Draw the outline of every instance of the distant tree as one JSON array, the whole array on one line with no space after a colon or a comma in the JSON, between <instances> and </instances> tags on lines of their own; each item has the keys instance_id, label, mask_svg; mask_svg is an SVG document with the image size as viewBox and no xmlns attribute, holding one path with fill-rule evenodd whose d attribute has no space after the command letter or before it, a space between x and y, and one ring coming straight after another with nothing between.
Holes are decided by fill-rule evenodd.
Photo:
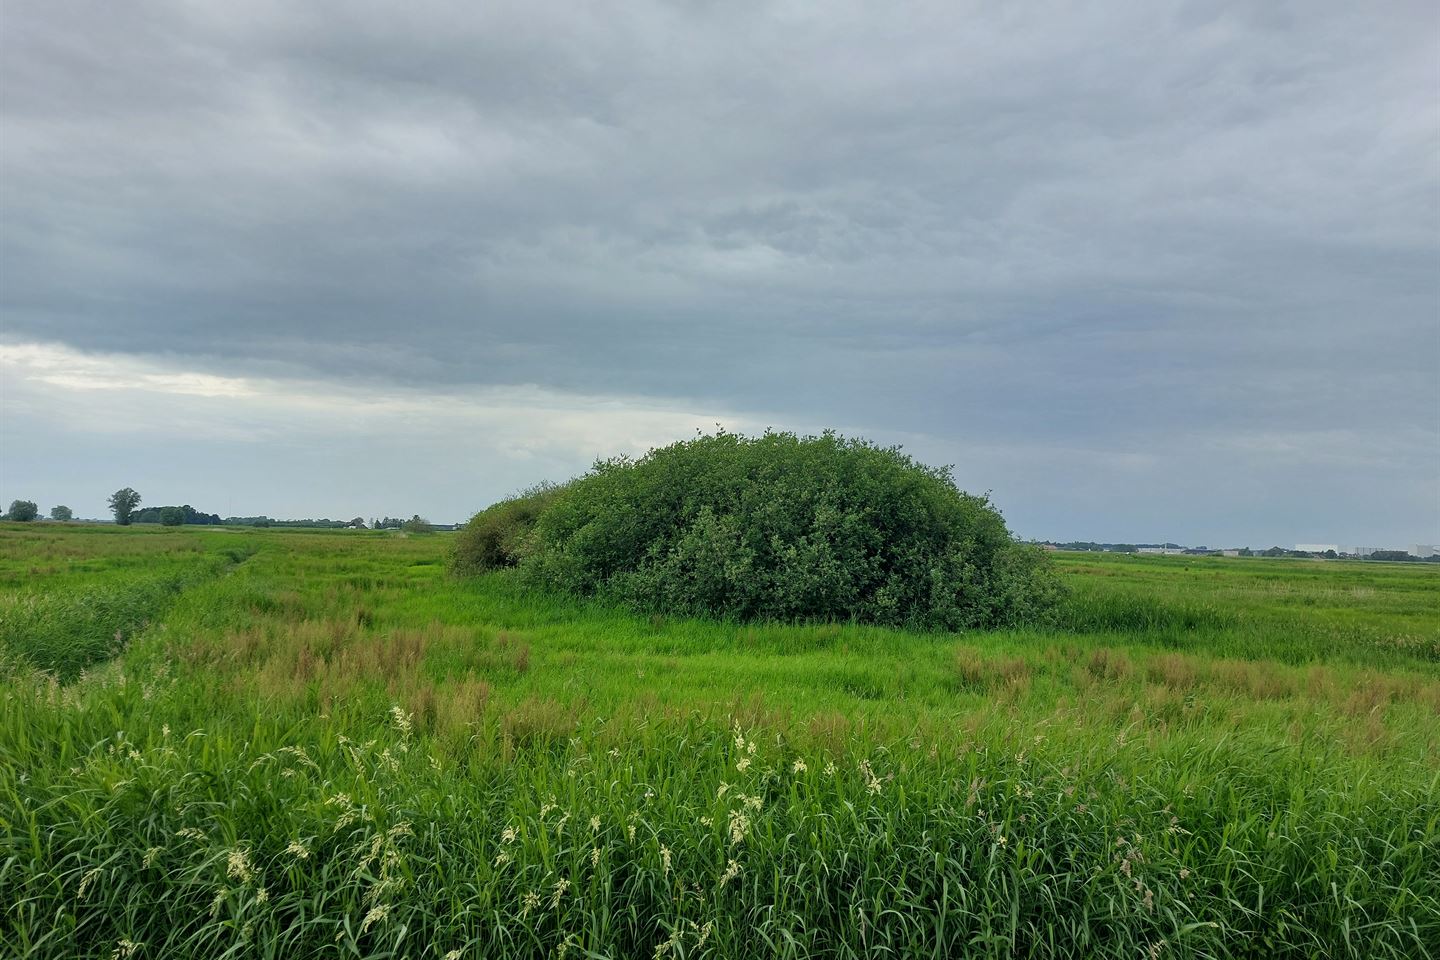
<instances>
[{"instance_id":1,"label":"distant tree","mask_svg":"<svg viewBox=\"0 0 1440 960\"><path fill-rule=\"evenodd\" d=\"M1138 552L1138 547L1132 544L1116 544L1112 546L1113 552L1124 553L1134 553Z\"/></svg>"},{"instance_id":2,"label":"distant tree","mask_svg":"<svg viewBox=\"0 0 1440 960\"><path fill-rule=\"evenodd\" d=\"M141 495L132 488L126 487L117 491L109 497L108 504L115 517L115 522L119 525L130 525L132 514L141 501Z\"/></svg>"},{"instance_id":3,"label":"distant tree","mask_svg":"<svg viewBox=\"0 0 1440 960\"><path fill-rule=\"evenodd\" d=\"M218 525L223 522L218 515L200 512L188 504L182 506L162 505L151 506L135 511L131 517L131 522L135 524L164 523L164 516L167 510L180 510L182 518L181 523L185 525Z\"/></svg>"},{"instance_id":4,"label":"distant tree","mask_svg":"<svg viewBox=\"0 0 1440 960\"><path fill-rule=\"evenodd\" d=\"M428 533L433 532L433 528L428 521L417 514L410 519L404 522L402 528L408 532L417 533Z\"/></svg>"},{"instance_id":5,"label":"distant tree","mask_svg":"<svg viewBox=\"0 0 1440 960\"><path fill-rule=\"evenodd\" d=\"M355 517L350 521L349 526L358 529L363 529L367 526L363 517Z\"/></svg>"},{"instance_id":6,"label":"distant tree","mask_svg":"<svg viewBox=\"0 0 1440 960\"><path fill-rule=\"evenodd\" d=\"M50 514L51 519L57 521L69 521L73 519L72 509L64 505L57 505L51 509Z\"/></svg>"},{"instance_id":7,"label":"distant tree","mask_svg":"<svg viewBox=\"0 0 1440 960\"><path fill-rule=\"evenodd\" d=\"M198 525L219 525L222 519L216 514L208 514L197 510L188 504L181 506L184 516L184 523Z\"/></svg>"},{"instance_id":8,"label":"distant tree","mask_svg":"<svg viewBox=\"0 0 1440 960\"><path fill-rule=\"evenodd\" d=\"M33 521L38 514L38 508L35 502L24 500L13 500L5 516L5 519L21 522Z\"/></svg>"},{"instance_id":9,"label":"distant tree","mask_svg":"<svg viewBox=\"0 0 1440 960\"><path fill-rule=\"evenodd\" d=\"M1239 556L1244 557L1254 557L1254 552L1250 548L1246 547L1239 550Z\"/></svg>"},{"instance_id":10,"label":"distant tree","mask_svg":"<svg viewBox=\"0 0 1440 960\"><path fill-rule=\"evenodd\" d=\"M241 517L233 516L222 519L216 517L212 520L204 519L194 519L194 517L210 517L214 515L187 513L185 522L189 524L194 523L213 523L231 526L277 527L286 528L344 529L356 522L363 524L363 520L359 519L353 521L335 520L324 518L314 518L282 520L264 516Z\"/></svg>"},{"instance_id":11,"label":"distant tree","mask_svg":"<svg viewBox=\"0 0 1440 960\"><path fill-rule=\"evenodd\" d=\"M1331 549L1324 550L1323 556L1328 559L1338 559L1338 556L1335 550Z\"/></svg>"},{"instance_id":12,"label":"distant tree","mask_svg":"<svg viewBox=\"0 0 1440 960\"><path fill-rule=\"evenodd\" d=\"M1399 550L1376 550L1370 554L1369 559L1387 561L1406 561L1418 559L1410 555L1407 551Z\"/></svg>"},{"instance_id":13,"label":"distant tree","mask_svg":"<svg viewBox=\"0 0 1440 960\"><path fill-rule=\"evenodd\" d=\"M161 509L160 514L160 523L165 526L182 526L185 522L185 511L180 507L168 506Z\"/></svg>"},{"instance_id":14,"label":"distant tree","mask_svg":"<svg viewBox=\"0 0 1440 960\"><path fill-rule=\"evenodd\" d=\"M1274 546L1264 551L1260 554L1265 557L1283 557L1287 555L1288 551L1281 547L1277 546Z\"/></svg>"}]
</instances>

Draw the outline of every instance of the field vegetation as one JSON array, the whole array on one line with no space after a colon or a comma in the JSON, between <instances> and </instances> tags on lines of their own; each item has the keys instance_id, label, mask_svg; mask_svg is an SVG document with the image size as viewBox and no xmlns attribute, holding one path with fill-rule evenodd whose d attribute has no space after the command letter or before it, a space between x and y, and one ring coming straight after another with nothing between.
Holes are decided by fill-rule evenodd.
<instances>
[{"instance_id":1,"label":"field vegetation","mask_svg":"<svg viewBox=\"0 0 1440 960\"><path fill-rule=\"evenodd\" d=\"M0 524L0 954L19 957L1128 957L1432 957L1440 934L1440 569L1289 560L1058 555L1065 596L1048 624L949 633L853 623L731 622L639 612L617 600L542 592L516 568L463 577L449 571L455 536L378 532Z\"/></svg>"}]
</instances>

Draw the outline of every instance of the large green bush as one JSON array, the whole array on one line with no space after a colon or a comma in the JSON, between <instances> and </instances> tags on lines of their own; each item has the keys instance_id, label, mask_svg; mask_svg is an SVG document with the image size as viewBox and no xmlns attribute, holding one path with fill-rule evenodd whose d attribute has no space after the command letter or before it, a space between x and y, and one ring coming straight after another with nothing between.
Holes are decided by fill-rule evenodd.
<instances>
[{"instance_id":1,"label":"large green bush","mask_svg":"<svg viewBox=\"0 0 1440 960\"><path fill-rule=\"evenodd\" d=\"M650 611L744 619L834 619L948 629L1030 622L1047 618L1061 590L1045 556L1015 542L988 500L958 491L948 470L923 466L898 450L828 433L815 438L775 432L752 438L721 432L651 451L645 458L606 460L565 488L504 502L477 516L468 529L472 569L518 564L530 581L582 595L600 596Z\"/></svg>"}]
</instances>

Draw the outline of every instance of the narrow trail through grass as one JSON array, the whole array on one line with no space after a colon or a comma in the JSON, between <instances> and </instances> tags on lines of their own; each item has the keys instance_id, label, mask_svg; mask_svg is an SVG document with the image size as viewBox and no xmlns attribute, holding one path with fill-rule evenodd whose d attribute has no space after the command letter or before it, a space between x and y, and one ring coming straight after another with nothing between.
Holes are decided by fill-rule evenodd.
<instances>
[{"instance_id":1,"label":"narrow trail through grass","mask_svg":"<svg viewBox=\"0 0 1440 960\"><path fill-rule=\"evenodd\" d=\"M182 592L228 572L255 552L250 546L201 555L171 569L155 572L135 568L86 584L52 583L0 594L0 650L19 657L38 669L52 672L63 681L73 680L80 672L120 653L135 634L159 619Z\"/></svg>"}]
</instances>

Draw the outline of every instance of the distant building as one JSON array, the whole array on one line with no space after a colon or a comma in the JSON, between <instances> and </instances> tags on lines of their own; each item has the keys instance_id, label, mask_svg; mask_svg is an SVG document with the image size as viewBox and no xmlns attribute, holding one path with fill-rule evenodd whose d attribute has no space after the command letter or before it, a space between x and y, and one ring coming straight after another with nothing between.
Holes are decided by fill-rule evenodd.
<instances>
[{"instance_id":1,"label":"distant building","mask_svg":"<svg viewBox=\"0 0 1440 960\"><path fill-rule=\"evenodd\" d=\"M1347 552L1358 558L1366 559L1378 552L1384 552L1407 553L1418 558L1424 558L1436 555L1437 547L1433 545L1422 545L1418 544L1402 547L1366 546L1359 546L1348 548Z\"/></svg>"},{"instance_id":2,"label":"distant building","mask_svg":"<svg viewBox=\"0 0 1440 960\"><path fill-rule=\"evenodd\" d=\"M1311 553L1324 553L1328 551L1332 551L1338 554L1341 548L1335 544L1297 544L1294 549L1298 552Z\"/></svg>"},{"instance_id":3,"label":"distant building","mask_svg":"<svg viewBox=\"0 0 1440 960\"><path fill-rule=\"evenodd\" d=\"M1186 551L1182 548L1156 547L1139 547L1138 552L1142 554L1171 555L1183 555Z\"/></svg>"},{"instance_id":4,"label":"distant building","mask_svg":"<svg viewBox=\"0 0 1440 960\"><path fill-rule=\"evenodd\" d=\"M1225 557L1240 557L1240 550L1236 549L1227 549L1221 551L1221 555Z\"/></svg>"}]
</instances>

